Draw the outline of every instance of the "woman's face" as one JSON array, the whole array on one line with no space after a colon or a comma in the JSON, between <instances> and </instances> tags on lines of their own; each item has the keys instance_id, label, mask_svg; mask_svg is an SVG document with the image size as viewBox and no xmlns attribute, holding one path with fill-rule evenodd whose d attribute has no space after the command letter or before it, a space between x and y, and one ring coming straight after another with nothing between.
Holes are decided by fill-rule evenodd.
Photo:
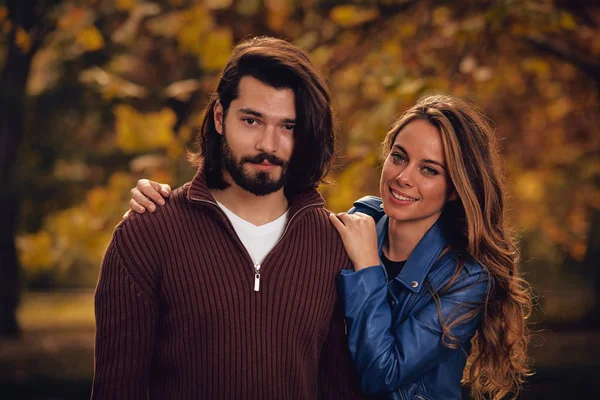
<instances>
[{"instance_id":1,"label":"woman's face","mask_svg":"<svg viewBox=\"0 0 600 400\"><path fill-rule=\"evenodd\" d=\"M426 227L433 225L440 215L446 202L456 197L447 174L445 158L440 134L437 128L427 121L422 119L418 119L409 123L397 134L391 150L384 163L380 183L380 191L386 214L391 218L398 221Z\"/></svg>"}]
</instances>

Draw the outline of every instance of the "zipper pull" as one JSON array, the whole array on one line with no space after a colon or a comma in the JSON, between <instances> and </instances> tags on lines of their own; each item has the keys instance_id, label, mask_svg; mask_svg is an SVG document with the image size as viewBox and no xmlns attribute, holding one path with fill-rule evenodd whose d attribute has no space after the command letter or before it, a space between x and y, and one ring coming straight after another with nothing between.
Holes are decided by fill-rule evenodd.
<instances>
[{"instance_id":1,"label":"zipper pull","mask_svg":"<svg viewBox=\"0 0 600 400\"><path fill-rule=\"evenodd\" d=\"M256 264L254 267L255 271L254 287L254 291L257 292L259 291L260 285L260 268L261 268L260 264Z\"/></svg>"}]
</instances>

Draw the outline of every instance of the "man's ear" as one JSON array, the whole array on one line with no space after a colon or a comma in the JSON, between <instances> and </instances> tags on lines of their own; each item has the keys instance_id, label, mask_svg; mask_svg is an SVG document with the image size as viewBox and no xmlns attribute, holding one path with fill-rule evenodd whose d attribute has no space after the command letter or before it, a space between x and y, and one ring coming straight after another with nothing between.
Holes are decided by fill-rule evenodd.
<instances>
[{"instance_id":1,"label":"man's ear","mask_svg":"<svg viewBox=\"0 0 600 400\"><path fill-rule=\"evenodd\" d=\"M216 131L220 134L223 134L223 121L224 115L223 108L220 102L221 101L217 99L213 108L213 115L215 127Z\"/></svg>"}]
</instances>

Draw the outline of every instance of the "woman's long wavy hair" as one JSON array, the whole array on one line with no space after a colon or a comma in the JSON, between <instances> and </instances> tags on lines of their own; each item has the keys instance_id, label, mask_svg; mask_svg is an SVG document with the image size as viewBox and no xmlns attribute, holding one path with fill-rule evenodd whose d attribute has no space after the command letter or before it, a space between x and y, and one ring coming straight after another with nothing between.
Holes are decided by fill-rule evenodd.
<instances>
[{"instance_id":1,"label":"woman's long wavy hair","mask_svg":"<svg viewBox=\"0 0 600 400\"><path fill-rule=\"evenodd\" d=\"M441 136L449 177L459 199L448 202L442 213L441 221L454 240L451 247L459 253L466 252L483 266L489 273L491 284L487 299L480 307L464 312L457 318L441 319L444 344L452 348L459 348L458 342L452 334L452 327L472 318L482 318L477 332L471 341L472 347L463 376L463 383L468 384L475 399L501 399L510 394L516 397L526 376L531 375L527 355L529 333L526 322L531 312L531 299L529 286L519 275L517 270L518 252L505 221L505 196L501 162L494 132L490 122L479 109L464 101L450 96L432 96L424 99L401 115L387 135L382 145L382 155L387 156L392 147L398 133L409 123L418 119L426 120L438 129ZM459 259L454 276L446 286L437 293L429 289L437 304L440 315L439 296L450 287L464 266L464 261Z\"/></svg>"}]
</instances>

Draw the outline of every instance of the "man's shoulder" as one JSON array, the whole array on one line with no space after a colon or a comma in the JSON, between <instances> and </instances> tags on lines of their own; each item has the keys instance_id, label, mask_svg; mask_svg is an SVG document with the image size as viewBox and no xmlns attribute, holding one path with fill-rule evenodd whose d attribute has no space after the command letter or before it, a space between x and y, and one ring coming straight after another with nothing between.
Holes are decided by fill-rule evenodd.
<instances>
[{"instance_id":1,"label":"man's shoulder","mask_svg":"<svg viewBox=\"0 0 600 400\"><path fill-rule=\"evenodd\" d=\"M134 233L139 233L151 231L159 231L159 226L167 227L172 224L177 222L180 216L189 213L191 209L189 200L187 198L187 191L190 183L187 183L173 190L169 197L165 199L165 205L157 207L156 211L152 212L146 211L141 214L134 212L130 212L117 226L115 230Z\"/></svg>"},{"instance_id":2,"label":"man's shoulder","mask_svg":"<svg viewBox=\"0 0 600 400\"><path fill-rule=\"evenodd\" d=\"M320 207L312 210L310 212L311 221L314 226L311 229L316 230L321 234L318 236L323 236L330 240L341 243L341 238L338 233L334 226L331 222L329 216L332 212L325 208Z\"/></svg>"}]
</instances>

